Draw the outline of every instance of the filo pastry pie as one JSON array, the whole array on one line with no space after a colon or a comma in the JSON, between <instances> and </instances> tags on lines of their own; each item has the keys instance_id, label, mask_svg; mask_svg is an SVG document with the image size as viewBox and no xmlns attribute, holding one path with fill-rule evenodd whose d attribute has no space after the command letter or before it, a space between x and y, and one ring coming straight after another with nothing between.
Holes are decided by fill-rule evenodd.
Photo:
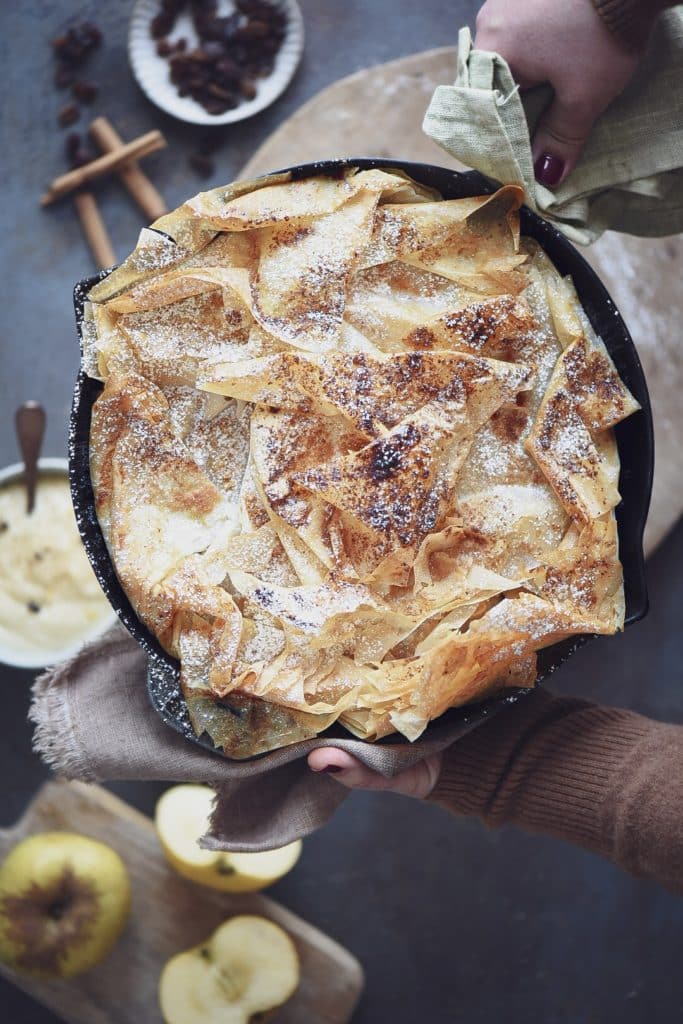
<instances>
[{"instance_id":1,"label":"filo pastry pie","mask_svg":"<svg viewBox=\"0 0 683 1024\"><path fill-rule=\"evenodd\" d=\"M518 233L522 190L509 185L490 195L449 201L398 173L352 170L294 181L284 174L202 193L142 233L132 256L91 291L85 312L85 369L105 383L93 409L90 450L97 514L119 579L141 619L180 663L180 679L196 733L205 732L230 756L244 757L319 733L335 721L368 741L396 731L413 741L445 709L481 699L508 686L534 685L537 650L575 633L610 634L623 627L624 600L615 515L619 462L611 427L637 408L566 278L562 279L538 245Z\"/></svg>"}]
</instances>

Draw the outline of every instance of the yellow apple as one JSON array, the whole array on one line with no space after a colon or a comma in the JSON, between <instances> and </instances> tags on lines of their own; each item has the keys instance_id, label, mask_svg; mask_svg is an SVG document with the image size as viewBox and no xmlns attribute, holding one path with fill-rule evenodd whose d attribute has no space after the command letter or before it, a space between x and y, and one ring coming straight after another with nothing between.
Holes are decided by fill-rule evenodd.
<instances>
[{"instance_id":1,"label":"yellow apple","mask_svg":"<svg viewBox=\"0 0 683 1024\"><path fill-rule=\"evenodd\" d=\"M263 1021L270 1011L286 1002L297 988L300 976L299 958L293 942L284 930L269 920L255 915L240 915L227 920L203 944L174 956L165 966L160 977L159 992L160 1007L166 1024L248 1024L256 1019Z\"/></svg>"},{"instance_id":2,"label":"yellow apple","mask_svg":"<svg viewBox=\"0 0 683 1024\"><path fill-rule=\"evenodd\" d=\"M226 892L248 892L260 890L273 883L286 874L298 860L302 845L300 840L275 850L252 853L235 853L204 850L198 844L199 839L208 831L213 792L209 787L191 784L183 784L171 788L164 793L157 804L155 815L156 828L164 853L171 864L181 875L201 884Z\"/></svg>"},{"instance_id":3,"label":"yellow apple","mask_svg":"<svg viewBox=\"0 0 683 1024\"><path fill-rule=\"evenodd\" d=\"M130 908L130 885L127 871L119 855L107 845L85 836L66 832L45 832L28 837L14 847L0 866L0 961L18 971L48 977L68 978L91 968L104 958L116 942L127 920Z\"/></svg>"}]
</instances>

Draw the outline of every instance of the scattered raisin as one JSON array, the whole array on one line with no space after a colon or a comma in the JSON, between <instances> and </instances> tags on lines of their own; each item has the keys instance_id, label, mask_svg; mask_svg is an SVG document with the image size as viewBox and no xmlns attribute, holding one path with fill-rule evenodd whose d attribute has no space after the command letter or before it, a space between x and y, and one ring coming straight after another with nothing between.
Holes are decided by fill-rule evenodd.
<instances>
[{"instance_id":1,"label":"scattered raisin","mask_svg":"<svg viewBox=\"0 0 683 1024\"><path fill-rule=\"evenodd\" d=\"M0 534L4 533L9 530L9 525L6 521L2 520L4 521L0 521Z\"/></svg>"},{"instance_id":2,"label":"scattered raisin","mask_svg":"<svg viewBox=\"0 0 683 1024\"><path fill-rule=\"evenodd\" d=\"M168 39L164 37L158 40L156 44L156 52L159 57L167 57L174 52L174 46L170 43Z\"/></svg>"},{"instance_id":3,"label":"scattered raisin","mask_svg":"<svg viewBox=\"0 0 683 1024\"><path fill-rule=\"evenodd\" d=\"M190 166L199 174L203 177L208 177L212 175L215 169L213 161L207 156L200 153L190 155L189 160Z\"/></svg>"},{"instance_id":4,"label":"scattered raisin","mask_svg":"<svg viewBox=\"0 0 683 1024\"><path fill-rule=\"evenodd\" d=\"M90 152L84 148L79 148L74 154L71 161L73 167L76 168L81 167L91 162L94 158Z\"/></svg>"},{"instance_id":5,"label":"scattered raisin","mask_svg":"<svg viewBox=\"0 0 683 1024\"><path fill-rule=\"evenodd\" d=\"M197 149L198 153L203 156L210 156L217 152L223 143L224 139L224 135L218 130L211 130L199 138Z\"/></svg>"},{"instance_id":6,"label":"scattered raisin","mask_svg":"<svg viewBox=\"0 0 683 1024\"><path fill-rule=\"evenodd\" d=\"M60 109L58 116L59 125L67 126L78 120L80 116L80 111L75 103L69 103Z\"/></svg>"},{"instance_id":7,"label":"scattered raisin","mask_svg":"<svg viewBox=\"0 0 683 1024\"><path fill-rule=\"evenodd\" d=\"M39 613L41 609L40 605L34 601L29 601L27 604L27 609L31 612L35 614Z\"/></svg>"},{"instance_id":8,"label":"scattered raisin","mask_svg":"<svg viewBox=\"0 0 683 1024\"><path fill-rule=\"evenodd\" d=\"M92 103L97 98L98 92L98 87L93 83L86 80L80 80L75 82L72 89L73 94L80 102L88 104Z\"/></svg>"},{"instance_id":9,"label":"scattered raisin","mask_svg":"<svg viewBox=\"0 0 683 1024\"><path fill-rule=\"evenodd\" d=\"M81 146L82 140L80 133L73 131L68 133L65 139L65 153L68 160L71 161L78 150Z\"/></svg>"},{"instance_id":10,"label":"scattered raisin","mask_svg":"<svg viewBox=\"0 0 683 1024\"><path fill-rule=\"evenodd\" d=\"M92 22L85 22L77 26L75 30L79 36L82 44L92 49L97 47L102 42L103 36L102 32L96 24Z\"/></svg>"},{"instance_id":11,"label":"scattered raisin","mask_svg":"<svg viewBox=\"0 0 683 1024\"><path fill-rule=\"evenodd\" d=\"M64 34L53 39L52 44L55 54L62 63L74 67L83 63L93 49L100 45L103 37L99 28L93 22L84 22L70 27Z\"/></svg>"},{"instance_id":12,"label":"scattered raisin","mask_svg":"<svg viewBox=\"0 0 683 1024\"><path fill-rule=\"evenodd\" d=\"M81 135L77 132L70 132L65 139L65 155L70 166L76 168L84 165L90 162L94 157L88 150L82 139Z\"/></svg>"}]
</instances>

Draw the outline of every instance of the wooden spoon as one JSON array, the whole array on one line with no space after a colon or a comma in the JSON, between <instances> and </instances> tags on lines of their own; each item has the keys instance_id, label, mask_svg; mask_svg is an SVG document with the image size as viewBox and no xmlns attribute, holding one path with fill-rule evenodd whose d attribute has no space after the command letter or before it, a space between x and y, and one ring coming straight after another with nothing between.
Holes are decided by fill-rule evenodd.
<instances>
[{"instance_id":1,"label":"wooden spoon","mask_svg":"<svg viewBox=\"0 0 683 1024\"><path fill-rule=\"evenodd\" d=\"M38 462L44 434L46 421L45 409L35 401L27 401L16 410L15 417L15 428L24 464L24 481L27 493L27 514L31 515L35 504L35 497L38 475Z\"/></svg>"}]
</instances>

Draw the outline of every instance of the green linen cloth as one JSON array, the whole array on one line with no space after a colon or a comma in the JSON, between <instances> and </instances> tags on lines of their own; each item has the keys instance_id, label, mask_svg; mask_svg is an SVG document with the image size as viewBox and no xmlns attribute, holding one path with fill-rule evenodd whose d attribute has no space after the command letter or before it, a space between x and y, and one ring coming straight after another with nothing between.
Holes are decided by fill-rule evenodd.
<instances>
[{"instance_id":1,"label":"green linen cloth","mask_svg":"<svg viewBox=\"0 0 683 1024\"><path fill-rule=\"evenodd\" d=\"M437 87L423 122L423 131L460 161L501 183L519 183L526 189L526 204L562 229L574 241L587 245L609 229L642 236L659 236L683 232L683 5L662 14L655 26L646 55L626 90L610 105L596 123L578 165L558 188L551 190L537 183L534 176L530 137L553 92L548 85L520 92L504 59L497 54L473 49L469 28L459 30L457 72L454 85Z\"/></svg>"}]
</instances>

